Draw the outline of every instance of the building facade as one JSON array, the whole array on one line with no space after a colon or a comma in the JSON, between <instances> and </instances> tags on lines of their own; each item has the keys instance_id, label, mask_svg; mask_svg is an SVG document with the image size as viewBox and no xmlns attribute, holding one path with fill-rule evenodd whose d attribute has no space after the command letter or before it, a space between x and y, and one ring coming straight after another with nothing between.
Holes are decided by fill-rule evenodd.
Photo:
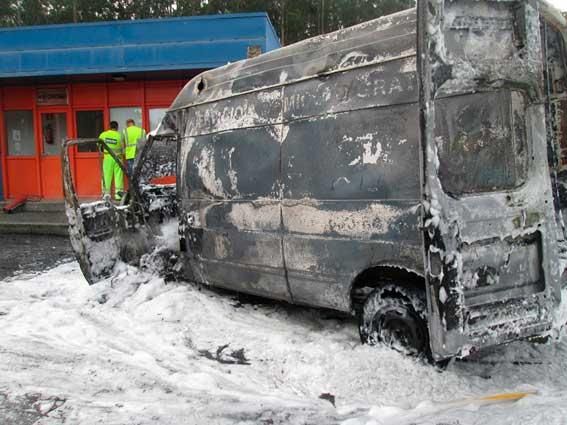
<instances>
[{"instance_id":1,"label":"building facade","mask_svg":"<svg viewBox=\"0 0 567 425\"><path fill-rule=\"evenodd\" d=\"M31 199L63 199L60 152L62 142L67 138L96 138L114 119L123 130L127 119L132 118L148 131L156 127L168 107L185 83L200 72L279 47L279 41L266 13L248 13L180 18L44 26L0 29L0 196L9 199L24 197ZM101 191L100 156L95 146L80 146L71 151L71 160L76 188L80 197L98 197Z\"/></svg>"}]
</instances>

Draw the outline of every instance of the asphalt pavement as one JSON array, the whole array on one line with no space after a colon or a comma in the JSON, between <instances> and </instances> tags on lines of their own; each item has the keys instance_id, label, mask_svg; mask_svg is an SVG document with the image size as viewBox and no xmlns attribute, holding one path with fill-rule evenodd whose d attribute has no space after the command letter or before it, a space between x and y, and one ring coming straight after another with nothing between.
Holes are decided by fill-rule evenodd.
<instances>
[{"instance_id":1,"label":"asphalt pavement","mask_svg":"<svg viewBox=\"0 0 567 425\"><path fill-rule=\"evenodd\" d=\"M68 237L59 236L37 235L0 234L0 280L21 272L40 272L48 269L62 262L72 260L74 256L70 242Z\"/></svg>"}]
</instances>

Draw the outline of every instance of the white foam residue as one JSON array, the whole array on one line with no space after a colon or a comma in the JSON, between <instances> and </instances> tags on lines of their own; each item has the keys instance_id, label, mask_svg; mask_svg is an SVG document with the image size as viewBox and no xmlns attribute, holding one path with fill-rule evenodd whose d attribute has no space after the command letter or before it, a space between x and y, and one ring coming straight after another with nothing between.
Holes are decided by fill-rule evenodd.
<instances>
[{"instance_id":1,"label":"white foam residue","mask_svg":"<svg viewBox=\"0 0 567 425\"><path fill-rule=\"evenodd\" d=\"M357 51L351 51L342 57L338 65L338 69L339 68L349 67L354 65L358 65L367 61L370 55Z\"/></svg>"},{"instance_id":2,"label":"white foam residue","mask_svg":"<svg viewBox=\"0 0 567 425\"><path fill-rule=\"evenodd\" d=\"M277 90L265 91L267 90L258 92L257 97L259 102L270 103L272 103L278 100L281 96L281 92L278 88Z\"/></svg>"},{"instance_id":3,"label":"white foam residue","mask_svg":"<svg viewBox=\"0 0 567 425\"><path fill-rule=\"evenodd\" d=\"M349 178L342 176L344 177L340 177L335 181L334 185L337 185L342 183L349 184L351 183L350 179L347 179Z\"/></svg>"},{"instance_id":4,"label":"white foam residue","mask_svg":"<svg viewBox=\"0 0 567 425\"><path fill-rule=\"evenodd\" d=\"M227 424L242 423L341 423L351 425L374 424L431 424L487 425L538 424L543 417L546 423L562 423L567 414L567 393L564 372L567 368L567 341L553 345L534 345L527 342L517 342L493 349L479 362L455 362L444 372L385 348L360 345L356 324L351 320L332 318L322 311L267 302L256 304L238 301L229 293L211 292L186 283L172 283L122 264L113 278L91 286L85 282L76 263L68 263L34 277L0 281L0 390L4 399L11 402L27 394L38 394L41 400L30 410L47 414L36 423L52 425L113 423L166 424L208 423ZM477 397L494 393L526 390L539 392L520 401L486 409ZM336 406L321 398L322 394L332 395Z\"/></svg>"},{"instance_id":5,"label":"white foam residue","mask_svg":"<svg viewBox=\"0 0 567 425\"><path fill-rule=\"evenodd\" d=\"M439 299L440 303L444 304L446 301L448 297L448 296L444 287L441 287L439 290Z\"/></svg>"},{"instance_id":6,"label":"white foam residue","mask_svg":"<svg viewBox=\"0 0 567 425\"><path fill-rule=\"evenodd\" d=\"M360 163L361 159L362 158L358 157L354 159L348 164L351 166L358 165Z\"/></svg>"},{"instance_id":7,"label":"white foam residue","mask_svg":"<svg viewBox=\"0 0 567 425\"><path fill-rule=\"evenodd\" d=\"M261 230L266 231L277 231L280 227L280 206L278 202L273 200L268 200L264 202L256 202L253 204L250 202L243 202L233 203L228 217L230 223L240 230L257 231Z\"/></svg>"},{"instance_id":8,"label":"white foam residue","mask_svg":"<svg viewBox=\"0 0 567 425\"><path fill-rule=\"evenodd\" d=\"M165 247L173 251L179 251L179 224L178 219L174 218L164 222L160 226L160 231L161 233L158 237L158 243L159 247Z\"/></svg>"},{"instance_id":9,"label":"white foam residue","mask_svg":"<svg viewBox=\"0 0 567 425\"><path fill-rule=\"evenodd\" d=\"M373 143L370 141L363 145L364 150L362 157L362 163L365 164L377 164L377 163L381 156L382 150L382 146L380 142Z\"/></svg>"},{"instance_id":10,"label":"white foam residue","mask_svg":"<svg viewBox=\"0 0 567 425\"><path fill-rule=\"evenodd\" d=\"M238 194L238 179L237 172L234 170L232 162L232 156L235 150L235 147L233 147L229 150L228 154L229 158L229 168L227 173L231 186L231 190L236 194Z\"/></svg>"},{"instance_id":11,"label":"white foam residue","mask_svg":"<svg viewBox=\"0 0 567 425\"><path fill-rule=\"evenodd\" d=\"M285 213L285 224L289 232L314 235L334 233L338 235L355 237L366 240L376 234L383 234L388 232L393 221L400 216L401 210L394 206L377 202L359 210L343 211L326 210L311 201L305 200L305 202L294 206L287 207Z\"/></svg>"},{"instance_id":12,"label":"white foam residue","mask_svg":"<svg viewBox=\"0 0 567 425\"><path fill-rule=\"evenodd\" d=\"M224 191L222 181L216 177L214 153L212 147L206 147L201 150L200 156L195 159L196 165L198 170L198 174L201 179L203 185L208 192L215 196L222 197L224 196Z\"/></svg>"}]
</instances>

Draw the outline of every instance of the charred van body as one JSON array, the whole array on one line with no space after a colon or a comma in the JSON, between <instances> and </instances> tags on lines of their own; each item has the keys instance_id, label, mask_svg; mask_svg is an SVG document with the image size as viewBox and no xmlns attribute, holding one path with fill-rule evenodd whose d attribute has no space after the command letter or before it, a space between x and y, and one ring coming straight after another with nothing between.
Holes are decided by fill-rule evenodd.
<instances>
[{"instance_id":1,"label":"charred van body","mask_svg":"<svg viewBox=\"0 0 567 425\"><path fill-rule=\"evenodd\" d=\"M107 207L137 219L104 221L109 234L97 240L84 229L85 214L76 203L70 209L74 242L84 271L92 282L106 276L113 265L93 273L92 260L97 244L115 244L118 252L128 252L132 235L137 233L150 215L168 203L153 208L147 194L157 189L139 183L152 143L168 145L177 163L176 206L165 215L179 214L180 264L188 280L301 304L358 313L362 340L371 343L381 341L411 352L426 352L438 360L519 338L551 333L561 297L562 186L559 179L567 106L567 32L564 19L544 3L533 1L505 1L427 0L412 9L306 41L204 73L189 82L171 106L154 139L138 161L129 203ZM68 200L74 200L69 176L65 185ZM151 236L143 238L145 250L152 247ZM90 220L98 221L91 205Z\"/></svg>"}]
</instances>

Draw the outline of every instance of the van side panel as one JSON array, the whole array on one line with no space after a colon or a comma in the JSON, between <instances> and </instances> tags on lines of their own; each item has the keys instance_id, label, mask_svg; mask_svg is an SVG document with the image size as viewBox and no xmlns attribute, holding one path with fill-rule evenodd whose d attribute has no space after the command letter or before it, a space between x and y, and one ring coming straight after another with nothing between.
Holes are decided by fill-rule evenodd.
<instances>
[{"instance_id":1,"label":"van side panel","mask_svg":"<svg viewBox=\"0 0 567 425\"><path fill-rule=\"evenodd\" d=\"M350 309L350 286L357 274L373 266L390 265L406 268L419 273L423 272L422 239L418 228L419 216L418 206L421 200L418 125L416 58L412 55L395 57L385 62L290 85L284 87L284 139L282 144L283 218L283 244L289 283L294 302L320 306L346 311ZM406 37L415 39L415 33L409 33L397 40L403 44ZM356 60L354 52L350 60Z\"/></svg>"},{"instance_id":2,"label":"van side panel","mask_svg":"<svg viewBox=\"0 0 567 425\"><path fill-rule=\"evenodd\" d=\"M179 183L181 196L181 221L187 245L186 255L196 279L202 282L235 290L286 300L290 300L284 269L281 241L281 220L279 188L280 174L281 90L270 90L199 106L188 110L179 159L182 179Z\"/></svg>"},{"instance_id":3,"label":"van side panel","mask_svg":"<svg viewBox=\"0 0 567 425\"><path fill-rule=\"evenodd\" d=\"M416 121L418 117L417 104L410 104L388 108L363 110L294 121L290 124L283 148L284 182L283 218L284 222L284 248L289 281L294 301L345 310L350 308L350 284L358 273L372 266L382 264L395 265L421 271L423 255L418 227L419 181L419 154Z\"/></svg>"},{"instance_id":4,"label":"van side panel","mask_svg":"<svg viewBox=\"0 0 567 425\"><path fill-rule=\"evenodd\" d=\"M185 138L181 141L179 187L182 231L186 237L188 259L197 280L229 288L312 305L324 306L346 311L350 309L350 286L356 275L368 268L380 264L402 267L423 273L421 235L418 229L418 206L420 202L416 60L416 13L413 9L299 43L262 56L207 72L189 82L172 106Z\"/></svg>"}]
</instances>

